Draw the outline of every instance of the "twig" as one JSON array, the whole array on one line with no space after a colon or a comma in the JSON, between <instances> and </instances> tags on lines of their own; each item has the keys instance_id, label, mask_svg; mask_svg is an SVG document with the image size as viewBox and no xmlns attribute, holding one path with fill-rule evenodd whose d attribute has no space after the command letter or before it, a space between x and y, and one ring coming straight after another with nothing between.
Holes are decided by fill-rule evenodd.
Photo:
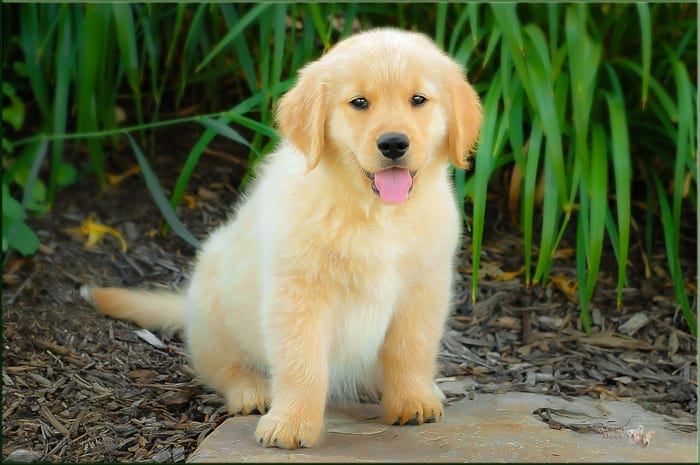
<instances>
[{"instance_id":1,"label":"twig","mask_svg":"<svg viewBox=\"0 0 700 465\"><path fill-rule=\"evenodd\" d=\"M18 288L10 299L8 303L8 305L12 305L18 296L31 281L36 274L38 270L34 270L30 275Z\"/></svg>"}]
</instances>

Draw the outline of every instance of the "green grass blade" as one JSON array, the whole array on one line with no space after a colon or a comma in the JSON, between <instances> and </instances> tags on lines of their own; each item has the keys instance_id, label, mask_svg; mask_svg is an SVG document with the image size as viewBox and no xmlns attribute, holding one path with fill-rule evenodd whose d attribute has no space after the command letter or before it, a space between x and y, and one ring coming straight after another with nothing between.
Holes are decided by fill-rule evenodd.
<instances>
[{"instance_id":1,"label":"green grass blade","mask_svg":"<svg viewBox=\"0 0 700 465\"><path fill-rule=\"evenodd\" d=\"M172 30L170 34L170 40L166 57L165 66L168 67L172 64L175 56L178 40L181 36L180 32L182 28L184 18L187 7L185 3L181 3L176 6L175 19L172 24Z\"/></svg>"},{"instance_id":2,"label":"green grass blade","mask_svg":"<svg viewBox=\"0 0 700 465\"><path fill-rule=\"evenodd\" d=\"M509 53L519 76L522 81L524 89L532 106L536 108L536 103L531 88L528 67L525 62L524 57L526 52L524 40L522 34L522 28L518 20L516 13L516 5L505 3L492 3L490 6L497 25L503 36L503 42L502 53Z\"/></svg>"},{"instance_id":3,"label":"green grass blade","mask_svg":"<svg viewBox=\"0 0 700 465\"><path fill-rule=\"evenodd\" d=\"M119 46L122 64L124 67L128 82L134 96L133 101L135 105L138 123L143 123L143 116L141 90L136 35L133 16L132 5L125 3L114 3L112 6L118 46Z\"/></svg>"},{"instance_id":4,"label":"green grass blade","mask_svg":"<svg viewBox=\"0 0 700 465\"><path fill-rule=\"evenodd\" d=\"M504 106L508 109L504 112L508 115L508 132L510 145L512 149L514 159L521 169L525 169L526 160L524 150L523 120L524 102L524 94L521 86L516 82L512 89L508 103Z\"/></svg>"},{"instance_id":5,"label":"green grass blade","mask_svg":"<svg viewBox=\"0 0 700 465\"><path fill-rule=\"evenodd\" d=\"M194 64L197 41L199 38L206 34L203 24L205 15L207 8L207 4L199 4L190 22L180 54L182 59L181 76L175 107L180 107L180 101L187 86L189 77ZM198 71L195 69L194 74Z\"/></svg>"},{"instance_id":6,"label":"green grass blade","mask_svg":"<svg viewBox=\"0 0 700 465\"><path fill-rule=\"evenodd\" d=\"M36 203L45 200L40 198L44 195L36 196L37 190L43 190L43 184L39 178L40 170L48 151L48 143L45 139L34 144L27 146L26 151L27 157L32 160L26 179L23 185L23 196L21 206L23 211L29 209L39 211L45 210L45 205Z\"/></svg>"},{"instance_id":7,"label":"green grass blade","mask_svg":"<svg viewBox=\"0 0 700 465\"><path fill-rule=\"evenodd\" d=\"M563 159L563 149L561 143L562 134L559 126L557 110L552 99L553 90L550 76L548 72L551 66L547 54L547 49L543 34L539 29L532 27L526 27L525 30L534 44L532 50L539 53L533 54L528 64L528 71L531 77L532 91L536 104L536 110L539 114L544 128L547 140L545 152L551 163L550 167L552 170L553 180L557 185L556 193L560 196L559 200L565 212L571 211L571 206L566 196L567 189L566 184L567 179Z\"/></svg>"},{"instance_id":8,"label":"green grass blade","mask_svg":"<svg viewBox=\"0 0 700 465\"><path fill-rule=\"evenodd\" d=\"M565 34L570 66L572 107L576 138L576 156L580 161L584 175L589 174L588 133L590 116L595 90L595 79L601 54L600 47L592 44L585 31L587 6L582 4L568 6L566 13Z\"/></svg>"},{"instance_id":9,"label":"green grass blade","mask_svg":"<svg viewBox=\"0 0 700 465\"><path fill-rule=\"evenodd\" d=\"M556 238L557 225L559 224L560 212L560 204L558 201L561 195L557 192L558 184L554 173L552 157L547 156L548 148L545 146L544 169L544 190L547 194L544 197L542 207L542 231L540 239L539 253L537 263L532 283L535 284L547 281L551 264L551 258L557 241ZM549 145L549 139L546 144Z\"/></svg>"},{"instance_id":10,"label":"green grass blade","mask_svg":"<svg viewBox=\"0 0 700 465\"><path fill-rule=\"evenodd\" d=\"M647 3L636 3L639 17L641 32L641 37L642 71L642 108L646 108L651 68L651 50L652 44L651 21L649 7Z\"/></svg>"},{"instance_id":11,"label":"green grass blade","mask_svg":"<svg viewBox=\"0 0 700 465\"><path fill-rule=\"evenodd\" d=\"M505 126L505 117L498 110L501 91L501 76L498 72L492 81L484 103L484 120L481 131L479 144L477 150L475 168L473 176L473 219L472 242L472 302L476 301L478 285L478 272L480 264L480 254L484 228L484 220L488 183L494 168L496 159L495 153L499 130L498 126Z\"/></svg>"},{"instance_id":12,"label":"green grass blade","mask_svg":"<svg viewBox=\"0 0 700 465\"><path fill-rule=\"evenodd\" d=\"M606 136L602 125L596 124L593 128L593 132L591 168L590 205L588 226L589 230L589 240L587 252L587 259L588 271L586 277L586 285L585 290L586 296L585 303L590 302L597 282L603 245L605 229L605 217L607 209L607 189L608 167ZM581 315L585 331L590 335L591 329L588 308L581 305Z\"/></svg>"},{"instance_id":13,"label":"green grass blade","mask_svg":"<svg viewBox=\"0 0 700 465\"><path fill-rule=\"evenodd\" d=\"M357 3L353 3L348 5L345 9L344 16L344 22L343 29L340 36L342 38L348 37L351 34L353 26L357 18L359 7Z\"/></svg>"},{"instance_id":14,"label":"green grass blade","mask_svg":"<svg viewBox=\"0 0 700 465\"><path fill-rule=\"evenodd\" d=\"M72 26L70 16L70 5L62 5L59 14L56 69L55 93L53 109L53 131L57 134L65 133L67 125L68 109L68 100L70 92L70 82L72 66L74 62L72 36ZM60 140L52 144L52 154L51 173L49 182L48 203L52 204L58 185L59 175L58 171L62 164L62 157L64 146L64 142Z\"/></svg>"},{"instance_id":15,"label":"green grass blade","mask_svg":"<svg viewBox=\"0 0 700 465\"><path fill-rule=\"evenodd\" d=\"M25 58L24 63L26 67L26 72L28 77L35 97L40 110L43 115L49 115L49 105L48 90L41 64L43 51L39 44L39 40L42 35L39 28L38 19L40 5L33 5L23 5L19 10L21 24L20 31L20 38Z\"/></svg>"},{"instance_id":16,"label":"green grass blade","mask_svg":"<svg viewBox=\"0 0 700 465\"><path fill-rule=\"evenodd\" d=\"M179 203L189 180L204 150L217 134L216 129L208 128L189 152L184 165L176 182L170 201L171 208L175 208Z\"/></svg>"},{"instance_id":17,"label":"green grass blade","mask_svg":"<svg viewBox=\"0 0 700 465\"><path fill-rule=\"evenodd\" d=\"M622 292L627 280L627 259L628 255L631 217L631 184L632 172L628 130L628 123L621 95L616 96L606 95L609 114L611 141L611 153L615 184L618 231L618 271L617 294L617 306L621 308L622 300Z\"/></svg>"},{"instance_id":18,"label":"green grass blade","mask_svg":"<svg viewBox=\"0 0 700 465\"><path fill-rule=\"evenodd\" d=\"M663 185L657 173L653 170L649 170L656 187L657 197L661 213L662 225L664 232L664 238L669 266L674 287L675 295L684 315L689 328L693 336L697 336L697 323L696 318L691 309L685 290L685 285L680 262L680 257L678 248L674 238L677 227L674 223L672 215Z\"/></svg>"},{"instance_id":19,"label":"green grass blade","mask_svg":"<svg viewBox=\"0 0 700 465\"><path fill-rule=\"evenodd\" d=\"M131 5L123 3L116 3L112 5L115 27L123 65L130 85L137 98L136 100L140 100L139 69L137 50L136 36Z\"/></svg>"},{"instance_id":20,"label":"green grass blade","mask_svg":"<svg viewBox=\"0 0 700 465\"><path fill-rule=\"evenodd\" d=\"M230 139L240 144L244 145L258 154L256 149L244 138L235 130L226 124L226 120L223 118L216 120L208 117L204 117L198 120L204 126L214 130L217 134Z\"/></svg>"},{"instance_id":21,"label":"green grass blade","mask_svg":"<svg viewBox=\"0 0 700 465\"><path fill-rule=\"evenodd\" d=\"M462 216L463 221L466 223L467 219L466 217L465 204L465 200L467 192L466 181L466 170L458 168L454 168L454 172L453 177L455 186L455 190L456 198L458 209Z\"/></svg>"},{"instance_id":22,"label":"green grass blade","mask_svg":"<svg viewBox=\"0 0 700 465\"><path fill-rule=\"evenodd\" d=\"M258 79L256 70L251 53L251 47L248 43L244 34L238 34L233 41L233 46L236 51L243 74L249 89L253 93L258 92ZM239 18L234 5L221 3L219 6L223 16L229 29L233 28L238 23Z\"/></svg>"},{"instance_id":23,"label":"green grass blade","mask_svg":"<svg viewBox=\"0 0 700 465\"><path fill-rule=\"evenodd\" d=\"M471 17L473 8L469 8L473 5L476 6L475 4L469 4L466 8L462 8L452 30L452 34L450 36L450 41L446 51L453 56L456 54L456 48L458 40L464 35L467 37L463 40L469 40L469 36L465 30L465 25L467 21L472 19ZM474 47L476 44L476 38L477 34L476 29L472 28L471 40L472 40ZM474 27L474 24L470 25Z\"/></svg>"},{"instance_id":24,"label":"green grass blade","mask_svg":"<svg viewBox=\"0 0 700 465\"><path fill-rule=\"evenodd\" d=\"M478 36L479 26L479 7L480 5L476 2L468 2L466 9L468 11L470 26L470 32L472 37L474 49L477 45L479 40Z\"/></svg>"},{"instance_id":25,"label":"green grass blade","mask_svg":"<svg viewBox=\"0 0 700 465\"><path fill-rule=\"evenodd\" d=\"M326 23L321 12L321 8L318 3L309 4L309 8L313 21L313 23L318 35L322 42L325 49L328 49L330 46L330 35L328 30L326 27Z\"/></svg>"},{"instance_id":26,"label":"green grass blade","mask_svg":"<svg viewBox=\"0 0 700 465\"><path fill-rule=\"evenodd\" d=\"M523 224L525 263L526 286L530 286L531 280L532 242L533 234L535 197L536 183L538 176L538 171L543 133L541 125L535 122L531 131L526 159L526 168L523 173L524 182L523 191Z\"/></svg>"},{"instance_id":27,"label":"green grass blade","mask_svg":"<svg viewBox=\"0 0 700 465\"><path fill-rule=\"evenodd\" d=\"M170 205L164 192L157 178L151 169L142 151L134 139L127 133L125 134L131 145L135 156L141 168L142 173L148 189L155 203L174 232L191 245L196 248L201 248L201 242L193 236L177 216L174 210Z\"/></svg>"},{"instance_id":28,"label":"green grass blade","mask_svg":"<svg viewBox=\"0 0 700 465\"><path fill-rule=\"evenodd\" d=\"M491 32L487 45L487 48L483 60L481 64L482 68L486 68L500 40L502 35L500 29L494 28ZM510 54L502 53L502 57L510 57Z\"/></svg>"},{"instance_id":29,"label":"green grass blade","mask_svg":"<svg viewBox=\"0 0 700 465\"><path fill-rule=\"evenodd\" d=\"M447 11L449 4L441 2L436 5L436 9L435 34L434 39L436 43L441 49L445 50L445 33L447 25Z\"/></svg>"},{"instance_id":30,"label":"green grass blade","mask_svg":"<svg viewBox=\"0 0 700 465\"><path fill-rule=\"evenodd\" d=\"M549 51L550 55L554 56L556 52L556 44L558 43L560 19L559 18L559 5L555 3L547 3L547 18L548 34L550 47Z\"/></svg>"},{"instance_id":31,"label":"green grass blade","mask_svg":"<svg viewBox=\"0 0 700 465\"><path fill-rule=\"evenodd\" d=\"M665 112L673 122L678 121L678 107L675 101L671 98L670 94L666 91L665 86L660 83L655 77L651 76L648 83L650 91L655 95ZM620 59L616 62L638 74L640 79L644 80L644 69L637 64L629 60Z\"/></svg>"},{"instance_id":32,"label":"green grass blade","mask_svg":"<svg viewBox=\"0 0 700 465\"><path fill-rule=\"evenodd\" d=\"M590 328L590 324L588 308L588 296L585 291L586 287L586 269L588 242L588 233L584 219L589 215L588 200L587 195L583 195L579 204L579 221L577 221L576 232L576 277L578 285L580 314L581 320L584 328ZM585 332L591 333L590 329Z\"/></svg>"},{"instance_id":33,"label":"green grass blade","mask_svg":"<svg viewBox=\"0 0 700 465\"><path fill-rule=\"evenodd\" d=\"M674 223L677 227L675 240L678 244L681 219L681 204L683 196L683 187L686 174L685 166L693 157L693 151L690 146L695 139L695 117L693 105L695 92L690 81L687 71L682 62L676 60L673 64L673 70L677 91L679 106L678 136L676 140L676 154L674 163L673 194L672 213Z\"/></svg>"},{"instance_id":34,"label":"green grass blade","mask_svg":"<svg viewBox=\"0 0 700 465\"><path fill-rule=\"evenodd\" d=\"M286 24L285 19L287 15L286 7L284 4L274 5L273 13L274 22L273 27L273 50L271 76L268 85L268 89L276 88L281 79L285 51L286 31Z\"/></svg>"},{"instance_id":35,"label":"green grass blade","mask_svg":"<svg viewBox=\"0 0 700 465\"><path fill-rule=\"evenodd\" d=\"M256 133L271 139L275 143L279 143L279 135L276 130L272 127L253 119L249 118L237 113L226 113L226 117L229 121L250 129ZM260 156L263 152L256 154Z\"/></svg>"},{"instance_id":36,"label":"green grass blade","mask_svg":"<svg viewBox=\"0 0 700 465\"><path fill-rule=\"evenodd\" d=\"M101 4L89 4L85 7L86 11L83 25L82 38L83 48L81 56L80 78L78 84L77 106L78 114L78 132L84 132L95 131L98 127L97 99L98 79L104 72L106 59L105 52L112 11L109 5ZM91 164L102 186L106 181L106 176L104 172L102 145L101 141L91 137L88 141L88 148Z\"/></svg>"}]
</instances>

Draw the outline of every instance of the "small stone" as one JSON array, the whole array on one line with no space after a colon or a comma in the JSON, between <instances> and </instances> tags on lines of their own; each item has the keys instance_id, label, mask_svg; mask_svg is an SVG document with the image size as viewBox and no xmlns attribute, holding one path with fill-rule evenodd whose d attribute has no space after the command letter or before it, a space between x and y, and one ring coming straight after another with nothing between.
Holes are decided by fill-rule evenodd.
<instances>
[{"instance_id":1,"label":"small stone","mask_svg":"<svg viewBox=\"0 0 700 465\"><path fill-rule=\"evenodd\" d=\"M4 463L31 463L36 462L42 457L42 453L29 450L25 449L17 449L9 454L4 460Z\"/></svg>"}]
</instances>

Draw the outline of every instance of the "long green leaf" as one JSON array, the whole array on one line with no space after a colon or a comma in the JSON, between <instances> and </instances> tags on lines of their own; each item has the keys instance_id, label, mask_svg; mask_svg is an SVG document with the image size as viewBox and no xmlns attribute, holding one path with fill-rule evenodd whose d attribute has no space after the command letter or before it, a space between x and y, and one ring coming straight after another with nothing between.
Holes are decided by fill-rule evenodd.
<instances>
[{"instance_id":1,"label":"long green leaf","mask_svg":"<svg viewBox=\"0 0 700 465\"><path fill-rule=\"evenodd\" d=\"M636 3L639 17L641 33L641 41L642 45L641 49L642 61L642 103L642 108L646 108L650 76L651 72L651 52L652 44L651 21L649 7L647 3Z\"/></svg>"},{"instance_id":2,"label":"long green leaf","mask_svg":"<svg viewBox=\"0 0 700 465\"><path fill-rule=\"evenodd\" d=\"M495 166L496 157L494 149L498 144L499 126L506 126L505 117L498 112L499 99L501 92L501 75L497 74L491 84L484 103L484 113L485 117L482 128L476 156L476 165L473 177L474 181L473 192L473 220L472 243L472 302L476 301L478 282L478 273L480 265L480 253L484 228L484 220L488 182Z\"/></svg>"},{"instance_id":3,"label":"long green leaf","mask_svg":"<svg viewBox=\"0 0 700 465\"><path fill-rule=\"evenodd\" d=\"M198 73L205 66L216 56L223 50L242 32L255 20L265 12L273 4L264 3L256 5L235 24L228 32L213 48L205 57L195 69L195 73Z\"/></svg>"},{"instance_id":4,"label":"long green leaf","mask_svg":"<svg viewBox=\"0 0 700 465\"><path fill-rule=\"evenodd\" d=\"M126 136L132 147L135 156L141 168L142 173L148 189L154 201L168 223L176 233L184 240L194 247L201 248L201 242L191 234L184 224L180 221L172 207L171 207L163 190L157 178L151 169L146 158L135 140L126 132Z\"/></svg>"},{"instance_id":5,"label":"long green leaf","mask_svg":"<svg viewBox=\"0 0 700 465\"><path fill-rule=\"evenodd\" d=\"M680 263L680 257L678 248L674 238L676 233L676 229L663 186L657 173L650 169L650 174L654 181L661 212L662 225L664 230L664 238L671 276L674 286L675 295L679 303L691 333L695 336L697 335L697 325L696 316L691 310L685 290L685 284Z\"/></svg>"},{"instance_id":6,"label":"long green leaf","mask_svg":"<svg viewBox=\"0 0 700 465\"><path fill-rule=\"evenodd\" d=\"M607 209L607 186L608 170L607 147L605 141L605 132L600 124L596 124L593 128L593 133L591 167L590 203L588 227L589 231L587 249L587 264L588 268L586 278L585 289L581 290L586 296L585 300L581 298L581 313L584 329L589 335L591 331L590 320L587 305L591 300L598 277L605 230L605 217ZM582 305L585 301L586 306Z\"/></svg>"},{"instance_id":7,"label":"long green leaf","mask_svg":"<svg viewBox=\"0 0 700 465\"><path fill-rule=\"evenodd\" d=\"M42 54L43 50L39 47L39 39L41 35L38 22L39 9L40 5L24 5L19 10L20 19L22 26L20 29L20 36L25 58L26 71L35 97L38 105L43 115L49 115L49 100L47 90L47 86L41 64Z\"/></svg>"},{"instance_id":8,"label":"long green leaf","mask_svg":"<svg viewBox=\"0 0 700 465\"><path fill-rule=\"evenodd\" d=\"M624 106L621 95L614 96L606 95L609 114L611 133L611 153L615 184L616 201L618 224L619 243L617 244L619 252L618 265L617 300L617 306L620 307L622 302L622 292L627 280L627 261L629 246L631 215L631 183L632 173L628 131L628 124Z\"/></svg>"},{"instance_id":9,"label":"long green leaf","mask_svg":"<svg viewBox=\"0 0 700 465\"><path fill-rule=\"evenodd\" d=\"M540 124L534 124L530 136L528 150L526 160L526 168L523 174L524 181L523 194L523 227L524 241L526 286L529 286L531 282L531 267L533 230L534 224L534 213L536 181L538 177L538 171L543 133Z\"/></svg>"},{"instance_id":10,"label":"long green leaf","mask_svg":"<svg viewBox=\"0 0 700 465\"><path fill-rule=\"evenodd\" d=\"M73 60L72 26L69 14L71 6L62 4L59 15L59 20L56 68L55 97L53 109L53 131L57 134L65 133L67 125L69 89ZM62 164L62 157L64 145L63 141L59 140L54 143L52 147L51 173L49 183L48 202L52 204L58 185L58 171Z\"/></svg>"},{"instance_id":11,"label":"long green leaf","mask_svg":"<svg viewBox=\"0 0 700 465\"><path fill-rule=\"evenodd\" d=\"M223 118L219 120L215 120L208 117L200 118L199 122L206 127L214 130L218 134L228 138L247 147L256 152L258 151L248 143L249 142L239 134L239 133L229 126L225 124L225 120Z\"/></svg>"},{"instance_id":12,"label":"long green leaf","mask_svg":"<svg viewBox=\"0 0 700 465\"><path fill-rule=\"evenodd\" d=\"M83 49L81 55L82 61L79 74L80 78L78 84L78 131L95 131L98 127L98 114L97 107L98 91L98 80L105 72L105 64L106 60L105 53L107 38L112 11L109 5L101 4L87 4L82 34ZM91 165L103 186L106 181L103 165L103 156L101 140L92 138L87 140ZM110 111L114 111L112 107Z\"/></svg>"}]
</instances>

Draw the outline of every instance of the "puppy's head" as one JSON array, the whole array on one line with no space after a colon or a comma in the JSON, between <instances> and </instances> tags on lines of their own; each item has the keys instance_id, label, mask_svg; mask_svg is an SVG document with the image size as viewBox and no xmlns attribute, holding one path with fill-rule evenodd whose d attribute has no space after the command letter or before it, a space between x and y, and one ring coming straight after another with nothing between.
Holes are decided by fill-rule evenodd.
<instances>
[{"instance_id":1,"label":"puppy's head","mask_svg":"<svg viewBox=\"0 0 700 465\"><path fill-rule=\"evenodd\" d=\"M321 58L302 69L296 85L281 98L277 113L277 122L283 136L303 152L310 171L324 160L350 171L350 178L362 183L387 203L400 203L407 199L413 187L415 177L431 163L447 163L448 156L457 167L467 167L469 154L477 140L482 120L482 110L478 95L464 77L463 69L424 35L390 29L378 29L353 36L339 43Z\"/></svg>"}]
</instances>

